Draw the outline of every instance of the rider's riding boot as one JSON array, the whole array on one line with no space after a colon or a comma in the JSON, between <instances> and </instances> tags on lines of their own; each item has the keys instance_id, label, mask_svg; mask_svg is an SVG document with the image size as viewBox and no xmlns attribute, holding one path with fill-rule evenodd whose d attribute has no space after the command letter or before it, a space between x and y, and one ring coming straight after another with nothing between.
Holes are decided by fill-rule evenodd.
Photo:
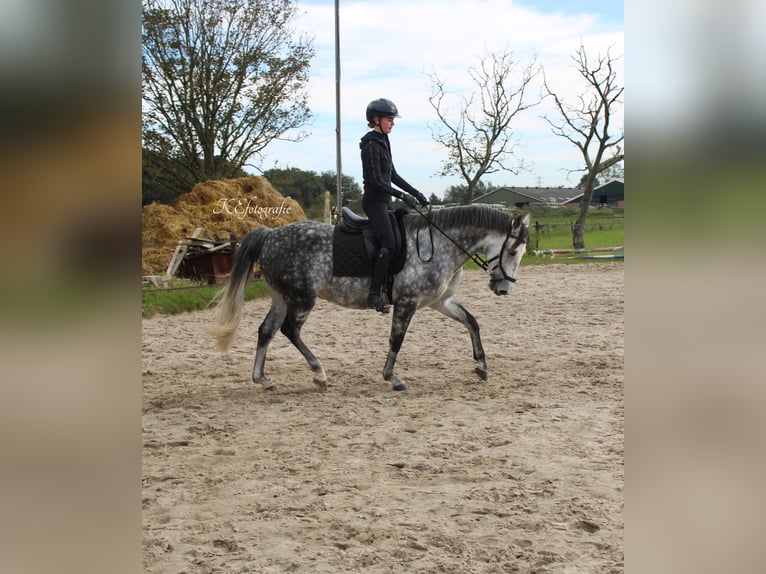
<instances>
[{"instance_id":1,"label":"rider's riding boot","mask_svg":"<svg viewBox=\"0 0 766 574\"><path fill-rule=\"evenodd\" d=\"M383 248L378 251L375 258L373 267L369 294L367 300L367 308L375 308L378 312L385 313L389 312L389 306L385 300L381 293L381 287L389 266L391 257L387 249Z\"/></svg>"}]
</instances>

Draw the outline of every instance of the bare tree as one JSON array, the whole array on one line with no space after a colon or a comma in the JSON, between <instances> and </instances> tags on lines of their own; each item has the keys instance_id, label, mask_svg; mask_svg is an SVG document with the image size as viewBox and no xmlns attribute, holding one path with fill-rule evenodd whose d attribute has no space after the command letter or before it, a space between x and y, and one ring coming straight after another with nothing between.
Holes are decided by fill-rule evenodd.
<instances>
[{"instance_id":1,"label":"bare tree","mask_svg":"<svg viewBox=\"0 0 766 574\"><path fill-rule=\"evenodd\" d=\"M613 57L608 49L606 56L598 56L594 61L590 61L583 45L571 56L575 67L588 86L578 97L577 104L568 104L554 92L544 79L547 92L554 100L560 118L555 121L544 115L554 134L565 138L579 149L585 162L585 167L577 171L585 171L582 181L583 196L580 202L579 215L573 229L573 248L585 248L584 235L584 225L589 211L597 176L606 169L617 164L625 158L620 148L625 136L622 132L618 137L610 133L612 116L620 102L625 87L618 84L618 80L614 65L622 56ZM609 156L610 149L614 152Z\"/></svg>"},{"instance_id":2,"label":"bare tree","mask_svg":"<svg viewBox=\"0 0 766 574\"><path fill-rule=\"evenodd\" d=\"M439 118L439 126L431 126L433 140L447 148L448 156L439 175L460 175L467 185L462 202L471 203L480 180L484 175L502 170L516 174L531 167L516 155L517 141L510 126L513 120L522 112L540 103L542 97L530 98L528 92L532 80L539 72L534 60L524 68L514 60L512 52L505 51L498 53L489 53L480 58L479 66L468 71L476 90L468 97L450 98L444 81L435 73L431 73L432 93L428 100ZM458 104L454 109L449 106L448 99L458 99Z\"/></svg>"},{"instance_id":3,"label":"bare tree","mask_svg":"<svg viewBox=\"0 0 766 574\"><path fill-rule=\"evenodd\" d=\"M297 12L292 0L143 0L142 39L142 57L144 146L159 142L175 165L175 171L193 182L233 176L273 140L283 138L288 131L303 126L310 117L305 89L308 79L308 68L314 53L310 40L302 37L294 38L289 26ZM292 139L302 139L300 133Z\"/></svg>"}]
</instances>

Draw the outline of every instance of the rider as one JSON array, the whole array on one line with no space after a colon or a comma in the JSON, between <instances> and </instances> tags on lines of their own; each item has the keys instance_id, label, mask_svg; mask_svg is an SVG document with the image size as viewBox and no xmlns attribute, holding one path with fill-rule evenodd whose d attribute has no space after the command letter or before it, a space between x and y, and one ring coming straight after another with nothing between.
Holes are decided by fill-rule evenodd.
<instances>
[{"instance_id":1,"label":"rider","mask_svg":"<svg viewBox=\"0 0 766 574\"><path fill-rule=\"evenodd\" d=\"M382 283L395 250L395 238L388 212L392 210L391 203L392 196L402 200L410 207L416 207L416 200L424 207L428 206L428 202L424 195L403 179L394 168L388 134L393 130L394 118L400 117L396 106L391 100L380 98L369 103L366 110L366 119L371 130L362 137L360 144L363 173L363 208L370 221L372 230L381 247L375 257L369 294L367 300L367 308L374 308L380 312L388 312L388 306L381 294ZM392 183L408 193L392 188Z\"/></svg>"}]
</instances>

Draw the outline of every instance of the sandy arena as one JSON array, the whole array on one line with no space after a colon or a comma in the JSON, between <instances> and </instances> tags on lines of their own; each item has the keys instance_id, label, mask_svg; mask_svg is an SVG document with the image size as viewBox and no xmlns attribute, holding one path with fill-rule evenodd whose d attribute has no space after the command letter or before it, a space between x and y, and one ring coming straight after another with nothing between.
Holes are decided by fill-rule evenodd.
<instances>
[{"instance_id":1,"label":"sandy arena","mask_svg":"<svg viewBox=\"0 0 766 574\"><path fill-rule=\"evenodd\" d=\"M303 331L304 339L320 360L329 378L327 392L318 392L303 357L280 333L271 344L265 370L276 387L266 392L250 381L257 330L269 307L269 299L248 302L231 351L219 354L203 330L212 322L212 310L143 319L143 556L145 572L174 574L299 573L600 573L623 572L623 430L624 264L620 261L524 267L510 297L493 296L481 271L465 273L458 298L479 321L489 368L489 380L482 383L474 373L469 334L461 325L429 309L416 313L397 361L397 373L410 389L396 394L382 378L391 318L371 311L349 310L319 300Z\"/></svg>"}]
</instances>

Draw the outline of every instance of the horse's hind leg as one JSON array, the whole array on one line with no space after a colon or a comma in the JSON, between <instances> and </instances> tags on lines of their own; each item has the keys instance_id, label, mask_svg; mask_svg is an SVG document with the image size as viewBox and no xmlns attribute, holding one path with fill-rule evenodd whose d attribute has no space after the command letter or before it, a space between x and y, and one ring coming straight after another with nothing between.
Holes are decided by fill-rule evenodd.
<instances>
[{"instance_id":1,"label":"horse's hind leg","mask_svg":"<svg viewBox=\"0 0 766 574\"><path fill-rule=\"evenodd\" d=\"M482 380L487 380L487 376L488 370L484 351L480 336L480 331L478 323L473 315L464 308L461 304L451 297L436 302L431 305L432 308L459 322L467 328L471 337L473 352L473 357L476 362L476 366L475 371Z\"/></svg>"},{"instance_id":2,"label":"horse's hind leg","mask_svg":"<svg viewBox=\"0 0 766 574\"><path fill-rule=\"evenodd\" d=\"M259 327L256 352L253 369L252 378L255 383L261 384L264 390L272 389L273 385L264 375L264 367L267 350L269 345L272 340L274 335L284 322L287 314L287 308L283 299L275 294L272 299L272 305L266 317Z\"/></svg>"},{"instance_id":3,"label":"horse's hind leg","mask_svg":"<svg viewBox=\"0 0 766 574\"><path fill-rule=\"evenodd\" d=\"M389 351L385 365L383 374L385 380L391 382L393 390L398 391L403 391L407 389L406 385L398 378L394 372L394 367L398 353L400 350L407 330L417 308L416 303L399 300L394 307L394 313L389 340Z\"/></svg>"},{"instance_id":4,"label":"horse's hind leg","mask_svg":"<svg viewBox=\"0 0 766 574\"><path fill-rule=\"evenodd\" d=\"M321 390L326 390L327 377L322 367L320 362L305 344L300 335L302 327L307 319L310 312L313 307L313 301L306 306L301 308L290 305L288 308L286 317L281 327L282 332L293 344L301 353L307 361L314 375L314 384Z\"/></svg>"}]
</instances>

